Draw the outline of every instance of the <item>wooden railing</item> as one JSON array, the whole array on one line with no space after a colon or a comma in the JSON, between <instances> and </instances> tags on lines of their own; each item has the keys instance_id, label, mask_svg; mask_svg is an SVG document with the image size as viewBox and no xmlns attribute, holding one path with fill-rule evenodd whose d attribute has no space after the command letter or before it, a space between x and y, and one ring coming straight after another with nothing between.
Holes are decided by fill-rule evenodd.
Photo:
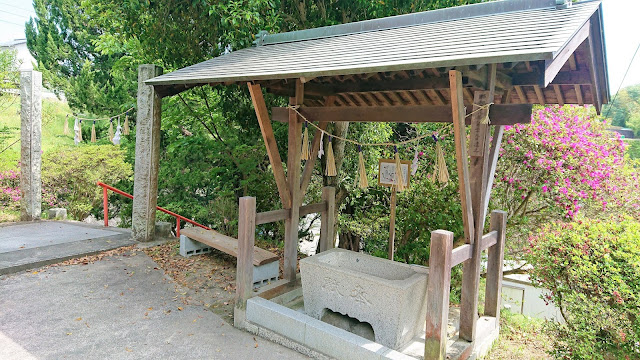
<instances>
[{"instance_id":1,"label":"wooden railing","mask_svg":"<svg viewBox=\"0 0 640 360\"><path fill-rule=\"evenodd\" d=\"M103 188L104 227L108 227L108 223L109 219L108 214L108 191L110 190L120 195L124 196L128 198L133 199L133 195L130 194L108 185L101 182L97 182L97 185ZM180 238L180 234L181 220L191 224L202 228L208 230L212 230L205 226L185 217L180 215L158 206L156 206L157 210L161 211L172 216L176 218L176 237Z\"/></svg>"},{"instance_id":2,"label":"wooden railing","mask_svg":"<svg viewBox=\"0 0 640 360\"><path fill-rule=\"evenodd\" d=\"M445 359L447 351L447 336L451 274L451 268L472 258L474 244L465 244L453 249L453 233L449 231L437 230L431 233L431 243L429 263L429 278L427 292L427 313L425 351L425 359ZM488 250L488 261L487 266L484 316L496 317L496 327L499 323L503 263L506 223L506 213L502 211L494 211L491 213L490 232L481 237L480 250ZM467 349L473 349L470 345Z\"/></svg>"},{"instance_id":3,"label":"wooden railing","mask_svg":"<svg viewBox=\"0 0 640 360\"><path fill-rule=\"evenodd\" d=\"M234 326L242 328L246 325L246 308L247 300L256 294L253 290L253 263L256 225L289 219L291 211L290 209L283 209L256 213L256 199L252 197L241 197L239 201L238 248L236 282L236 300L234 310ZM321 221L320 236L318 248L320 253L336 246L333 237L334 223L335 195L335 187L323 187L322 192L322 202L299 207L299 216L315 213L321 213Z\"/></svg>"}]
</instances>

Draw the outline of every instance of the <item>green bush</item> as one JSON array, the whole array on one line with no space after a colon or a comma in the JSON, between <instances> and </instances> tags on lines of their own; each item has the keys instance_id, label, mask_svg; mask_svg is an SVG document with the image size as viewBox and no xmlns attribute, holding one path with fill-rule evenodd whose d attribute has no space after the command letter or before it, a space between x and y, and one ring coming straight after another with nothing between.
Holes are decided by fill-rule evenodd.
<instances>
[{"instance_id":1,"label":"green bush","mask_svg":"<svg viewBox=\"0 0 640 360\"><path fill-rule=\"evenodd\" d=\"M111 145L82 145L75 147L62 147L45 153L43 157L42 175L43 187L47 193L54 194L55 200L51 200L50 206L66 207L71 217L81 220L87 217L93 209L101 206L102 196L102 189L95 184L99 181L112 185L133 175L132 166L124 161L124 152L118 147Z\"/></svg>"},{"instance_id":2,"label":"green bush","mask_svg":"<svg viewBox=\"0 0 640 360\"><path fill-rule=\"evenodd\" d=\"M543 227L538 234L530 239L530 246L527 250L527 259L534 267L530 275L534 284L549 290L544 299L559 307L566 323L550 323L551 330L555 333L553 355L559 359L640 359L640 223L628 217L616 218L606 220L594 220L582 219L569 223L555 223Z\"/></svg>"}]
</instances>

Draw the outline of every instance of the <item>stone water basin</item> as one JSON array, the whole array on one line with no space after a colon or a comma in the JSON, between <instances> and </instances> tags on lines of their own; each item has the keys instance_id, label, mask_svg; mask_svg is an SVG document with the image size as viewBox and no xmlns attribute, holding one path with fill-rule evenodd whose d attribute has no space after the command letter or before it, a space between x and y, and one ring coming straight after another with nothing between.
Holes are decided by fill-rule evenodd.
<instances>
[{"instance_id":1,"label":"stone water basin","mask_svg":"<svg viewBox=\"0 0 640 360\"><path fill-rule=\"evenodd\" d=\"M342 249L331 249L320 254L302 259L300 263L305 314L320 320L327 309L370 324L373 329L376 342L392 349L397 349L423 331L426 318L426 296L428 273L428 268L396 262Z\"/></svg>"}]
</instances>

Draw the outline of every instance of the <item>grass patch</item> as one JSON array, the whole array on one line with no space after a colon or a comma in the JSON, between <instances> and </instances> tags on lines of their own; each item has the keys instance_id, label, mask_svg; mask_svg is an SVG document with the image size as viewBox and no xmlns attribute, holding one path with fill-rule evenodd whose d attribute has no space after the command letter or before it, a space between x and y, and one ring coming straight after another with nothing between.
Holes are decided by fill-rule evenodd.
<instances>
[{"instance_id":1,"label":"grass patch","mask_svg":"<svg viewBox=\"0 0 640 360\"><path fill-rule=\"evenodd\" d=\"M486 359L490 360L507 359L505 360L516 359L553 359L546 352L551 349L551 339L544 329L545 320L534 318L519 314L515 314L503 309L501 312L501 321L500 335Z\"/></svg>"},{"instance_id":2,"label":"grass patch","mask_svg":"<svg viewBox=\"0 0 640 360\"><path fill-rule=\"evenodd\" d=\"M0 151L5 150L0 155L0 171L16 169L20 158L20 129L21 125L20 112L20 98L17 96L11 101L9 106L0 110ZM69 119L70 135L63 135L64 125L67 114L72 114L67 104L53 99L43 99L42 110L42 151L46 152L56 147L74 144L73 137L73 121Z\"/></svg>"}]
</instances>

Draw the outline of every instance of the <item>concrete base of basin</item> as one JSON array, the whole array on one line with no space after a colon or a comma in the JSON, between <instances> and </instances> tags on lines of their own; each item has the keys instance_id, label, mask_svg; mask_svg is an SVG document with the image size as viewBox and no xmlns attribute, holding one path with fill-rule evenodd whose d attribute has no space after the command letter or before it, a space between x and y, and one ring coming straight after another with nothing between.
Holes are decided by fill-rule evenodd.
<instances>
[{"instance_id":1,"label":"concrete base of basin","mask_svg":"<svg viewBox=\"0 0 640 360\"><path fill-rule=\"evenodd\" d=\"M297 287L268 299L257 296L248 300L246 312L247 317L246 330L259 336L295 350L314 359L395 359L413 360L423 359L424 349L424 332L410 341L407 345L397 351L311 317L304 313L304 301L301 288ZM478 320L478 339L473 345L457 338L458 308L451 308L449 320L450 332L448 346L447 359L481 359L487 354L499 333L499 329L495 327L495 318L483 317ZM261 294L282 284L284 279L261 289Z\"/></svg>"}]
</instances>

